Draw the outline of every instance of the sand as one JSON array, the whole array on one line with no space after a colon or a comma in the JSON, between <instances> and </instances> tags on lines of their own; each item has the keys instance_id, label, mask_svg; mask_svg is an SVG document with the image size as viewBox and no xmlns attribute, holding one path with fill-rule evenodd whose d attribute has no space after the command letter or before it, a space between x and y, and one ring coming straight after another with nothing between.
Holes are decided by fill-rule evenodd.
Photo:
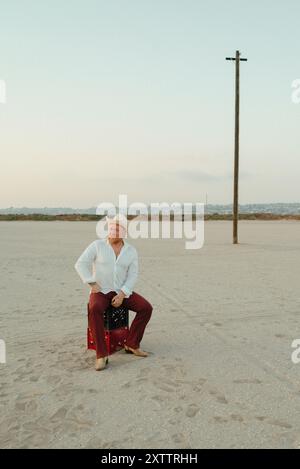
<instances>
[{"instance_id":1,"label":"sand","mask_svg":"<svg viewBox=\"0 0 300 469\"><path fill-rule=\"evenodd\" d=\"M74 268L75 259L95 236L95 222L25 222L1 222L0 338L5 340L7 348L7 364L0 364L0 448L295 448L300 447L300 366L291 361L291 342L300 336L299 313L300 223L295 221L245 221L240 223L240 246L231 245L231 222L205 222L205 247L196 251L186 251L182 240L138 240L133 242L140 254L140 276L135 289L152 303L154 310L140 347L150 352L148 358L139 358L121 351L111 356L108 368L99 372L94 371L94 352L85 350L87 288L81 282Z\"/></svg>"}]
</instances>

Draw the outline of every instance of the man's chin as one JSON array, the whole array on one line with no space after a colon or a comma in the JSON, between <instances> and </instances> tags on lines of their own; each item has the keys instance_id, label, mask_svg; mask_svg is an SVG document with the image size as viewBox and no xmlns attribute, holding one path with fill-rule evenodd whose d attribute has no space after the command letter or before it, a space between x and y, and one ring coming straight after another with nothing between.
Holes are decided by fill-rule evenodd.
<instances>
[{"instance_id":1,"label":"man's chin","mask_svg":"<svg viewBox=\"0 0 300 469\"><path fill-rule=\"evenodd\" d=\"M122 241L123 238L119 238L117 237L118 238L114 237L108 237L110 241L114 242L118 242Z\"/></svg>"}]
</instances>

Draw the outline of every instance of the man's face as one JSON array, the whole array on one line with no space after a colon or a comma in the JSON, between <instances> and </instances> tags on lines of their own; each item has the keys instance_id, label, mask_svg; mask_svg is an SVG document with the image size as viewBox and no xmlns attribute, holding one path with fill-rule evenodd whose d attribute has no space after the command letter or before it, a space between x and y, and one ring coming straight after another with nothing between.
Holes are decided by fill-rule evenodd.
<instances>
[{"instance_id":1,"label":"man's face","mask_svg":"<svg viewBox=\"0 0 300 469\"><path fill-rule=\"evenodd\" d=\"M122 232L122 227L117 223L113 223L115 224L111 224L109 230L109 235L108 235L111 240L115 241L119 241L123 238L120 236Z\"/></svg>"}]
</instances>

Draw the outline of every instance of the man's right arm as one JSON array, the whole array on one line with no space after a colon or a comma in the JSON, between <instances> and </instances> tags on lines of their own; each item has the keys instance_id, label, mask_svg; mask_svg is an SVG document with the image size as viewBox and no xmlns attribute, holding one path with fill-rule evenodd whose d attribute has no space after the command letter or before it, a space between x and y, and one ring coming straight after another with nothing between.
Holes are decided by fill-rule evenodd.
<instances>
[{"instance_id":1,"label":"man's right arm","mask_svg":"<svg viewBox=\"0 0 300 469\"><path fill-rule=\"evenodd\" d=\"M75 264L75 268L80 277L85 284L91 284L96 283L93 272L93 263L97 256L97 251L96 242L94 241L88 246L78 259Z\"/></svg>"}]
</instances>

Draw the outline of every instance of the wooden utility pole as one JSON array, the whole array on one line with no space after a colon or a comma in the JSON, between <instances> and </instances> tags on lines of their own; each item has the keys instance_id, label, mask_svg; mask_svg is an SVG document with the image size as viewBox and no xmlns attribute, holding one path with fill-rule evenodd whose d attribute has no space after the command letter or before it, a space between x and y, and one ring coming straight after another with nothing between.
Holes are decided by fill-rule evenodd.
<instances>
[{"instance_id":1,"label":"wooden utility pole","mask_svg":"<svg viewBox=\"0 0 300 469\"><path fill-rule=\"evenodd\" d=\"M233 208L233 244L238 244L238 193L239 171L239 114L240 92L240 61L247 61L247 58L240 58L240 53L237 49L235 58L230 57L226 57L226 60L231 60L235 61L235 120L235 134L234 157L234 185Z\"/></svg>"}]
</instances>

